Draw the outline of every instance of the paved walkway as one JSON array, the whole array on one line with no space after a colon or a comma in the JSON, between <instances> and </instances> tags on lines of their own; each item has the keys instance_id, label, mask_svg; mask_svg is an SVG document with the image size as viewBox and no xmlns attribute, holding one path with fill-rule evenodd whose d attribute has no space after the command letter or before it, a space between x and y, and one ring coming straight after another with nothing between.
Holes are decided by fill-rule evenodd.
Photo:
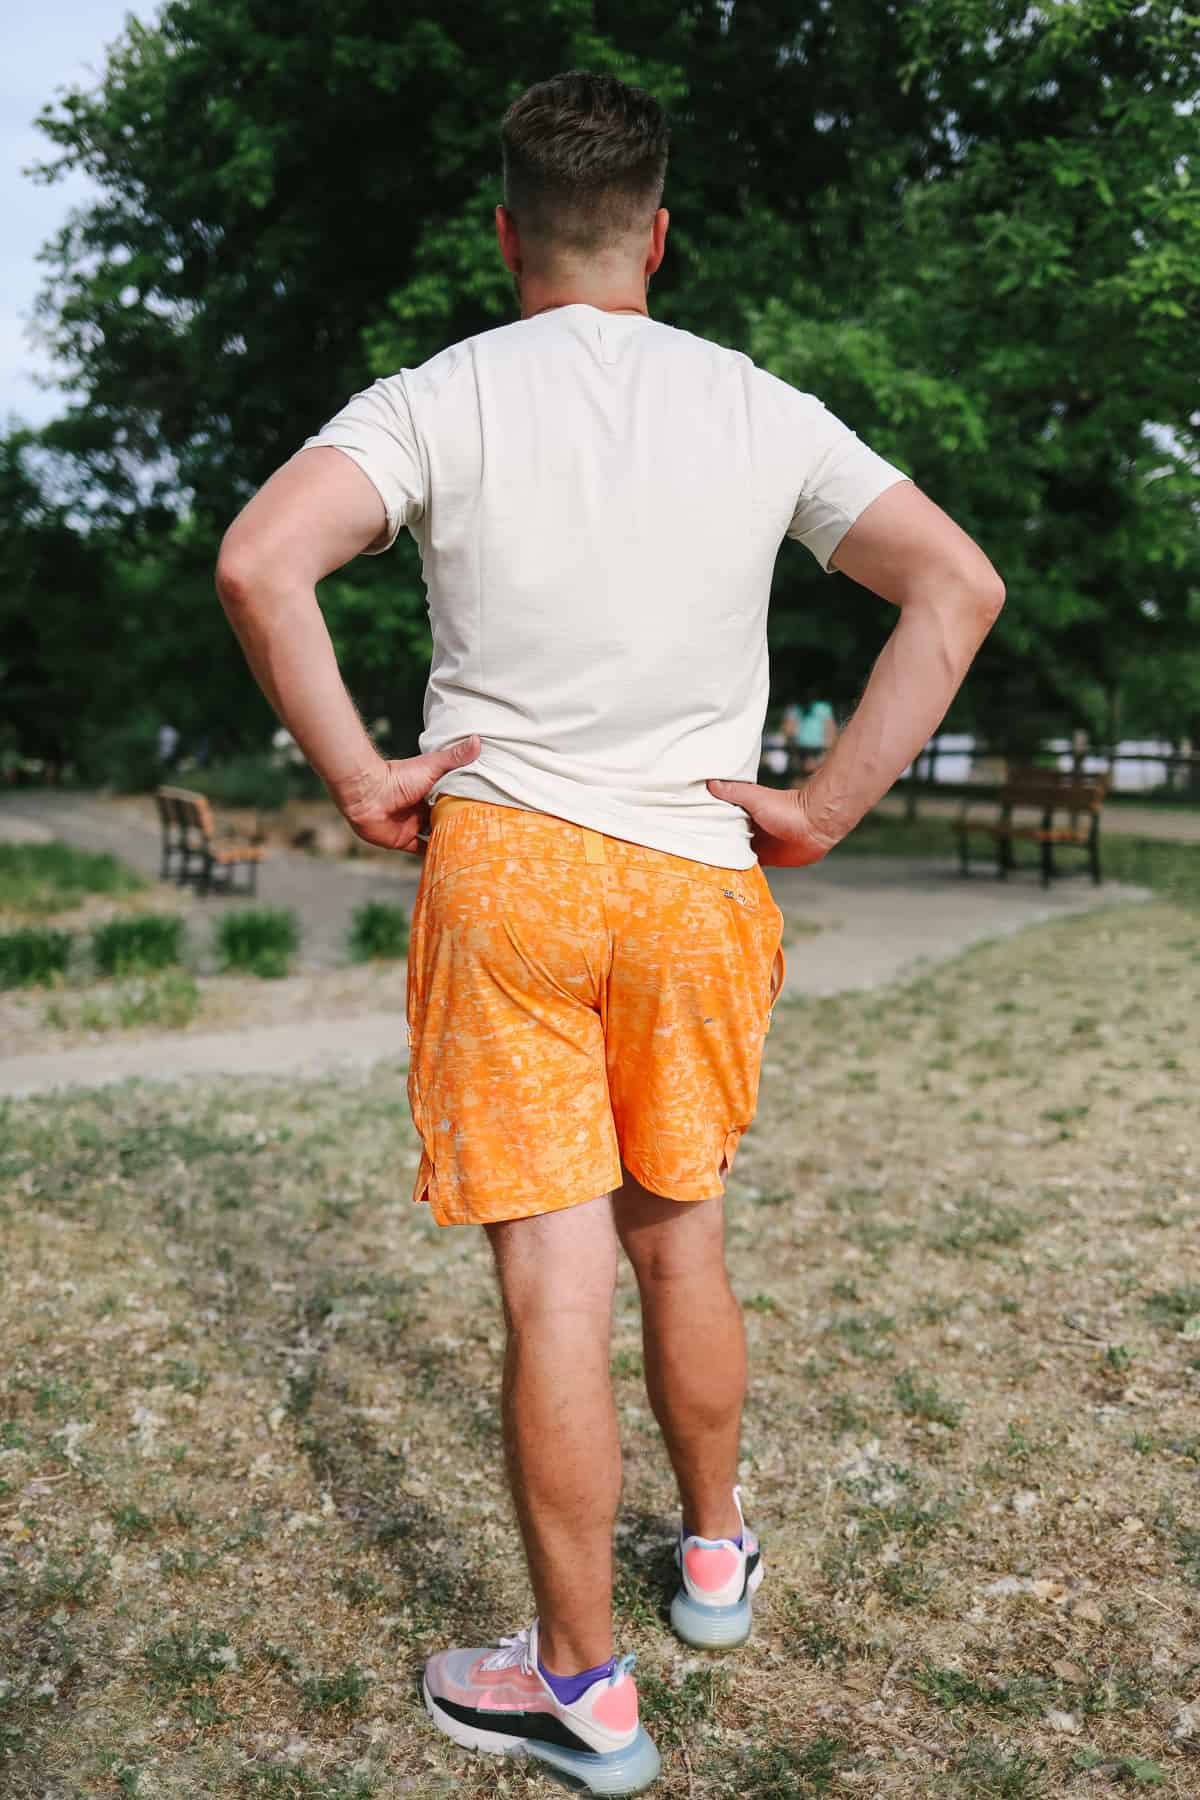
<instances>
[{"instance_id":1,"label":"paved walkway","mask_svg":"<svg viewBox=\"0 0 1200 1800\"><path fill-rule=\"evenodd\" d=\"M1043 891L1033 871L1018 871L1006 883L984 874L963 880L951 860L834 855L809 869L767 871L773 892L789 920L785 999L867 989L913 975L976 944L1047 920L1103 906L1147 899L1147 890L1106 882L1100 889L1072 876ZM319 1078L337 1070L368 1070L380 1061L407 1059L403 1018L397 1009L349 1018L312 1020L308 1031L285 1025L216 1032L180 1032L134 1042L7 1058L0 1066L0 1094L18 1096L73 1086L94 1087L135 1078L151 1081L218 1076ZM262 903L294 905L301 918L307 966L333 966L343 960L344 935L353 908L370 894L410 903L418 867L415 859L400 871L378 863L324 862L301 853L273 852L259 882ZM157 828L135 829L89 796L53 794L35 808L26 793L0 795L0 838L29 824L84 848L111 849L152 876L157 872ZM196 904L214 909L230 902L209 899Z\"/></svg>"},{"instance_id":2,"label":"paved walkway","mask_svg":"<svg viewBox=\"0 0 1200 1800\"><path fill-rule=\"evenodd\" d=\"M1200 808L1148 806L1130 802L1114 803L1110 801L1103 814L1102 835L1132 836L1161 841L1200 843ZM961 802L956 798L922 795L919 806L919 817L955 817L960 810ZM895 817L902 816L905 806L903 795L895 791L879 803L877 811Z\"/></svg>"}]
</instances>

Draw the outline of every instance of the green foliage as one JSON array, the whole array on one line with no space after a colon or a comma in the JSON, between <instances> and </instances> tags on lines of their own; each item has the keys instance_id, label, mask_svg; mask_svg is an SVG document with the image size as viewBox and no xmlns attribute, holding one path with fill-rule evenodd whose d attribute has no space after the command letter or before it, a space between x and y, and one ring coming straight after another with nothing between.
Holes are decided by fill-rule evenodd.
<instances>
[{"instance_id":1,"label":"green foliage","mask_svg":"<svg viewBox=\"0 0 1200 1800\"><path fill-rule=\"evenodd\" d=\"M178 963L181 959L184 930L184 918L175 914L143 914L125 918L116 918L94 928L91 935L93 960L98 971L107 975L121 975L129 972L159 969Z\"/></svg>"},{"instance_id":2,"label":"green foliage","mask_svg":"<svg viewBox=\"0 0 1200 1800\"><path fill-rule=\"evenodd\" d=\"M73 908L88 894L118 895L143 890L147 885L142 876L109 853L80 851L58 841L38 844L0 844L0 909L35 914L48 914Z\"/></svg>"},{"instance_id":3,"label":"green foliage","mask_svg":"<svg viewBox=\"0 0 1200 1800\"><path fill-rule=\"evenodd\" d=\"M255 807L263 812L282 809L297 790L305 786L325 792L307 765L302 768L290 768L264 753L244 753L217 761L206 767L187 771L186 787L205 795L215 804L231 807ZM310 778L307 784L301 779L305 774Z\"/></svg>"},{"instance_id":4,"label":"green foliage","mask_svg":"<svg viewBox=\"0 0 1200 1800\"><path fill-rule=\"evenodd\" d=\"M23 927L11 932L0 933L0 988L11 988L46 983L65 971L73 943L73 933L41 927Z\"/></svg>"},{"instance_id":5,"label":"green foliage","mask_svg":"<svg viewBox=\"0 0 1200 1800\"><path fill-rule=\"evenodd\" d=\"M158 758L158 727L161 720L151 712L143 711L133 716L123 716L92 731L76 750L72 772L83 785L107 788L119 793L149 793L166 777Z\"/></svg>"},{"instance_id":6,"label":"green foliage","mask_svg":"<svg viewBox=\"0 0 1200 1800\"><path fill-rule=\"evenodd\" d=\"M401 907L380 901L370 901L355 909L349 935L350 954L354 961L365 961L374 958L399 958L405 955L408 947L409 925L407 916Z\"/></svg>"},{"instance_id":7,"label":"green foliage","mask_svg":"<svg viewBox=\"0 0 1200 1800\"><path fill-rule=\"evenodd\" d=\"M655 91L673 115L668 254L650 289L655 316L738 348L822 398L975 535L1007 581L1008 602L950 719L1027 752L1048 728L1078 723L1105 737L1125 725L1200 738L1200 606L1194 370L1200 236L1193 169L1200 40L1187 10L1099 0L1029 11L1008 0L903 0L868 14L811 0L786 9L648 0L468 8L415 4L385 18L365 0L336 0L303 29L244 0L169 0L151 24L129 17L96 86L49 100L38 121L51 149L39 180L85 168L99 192L48 243L40 324L80 397L66 418L0 442L0 656L22 749L95 778L144 787L151 726L163 718L226 752L265 741L272 722L212 592L218 537L244 500L353 390L516 314L490 216L500 193L497 119L526 83L573 65L613 72ZM415 737L429 638L416 546L404 540L382 564L360 557L323 584L322 602L349 686L365 711L393 719L398 749ZM793 545L779 558L770 631L777 698L814 681L846 711L893 616L851 583L829 580Z\"/></svg>"},{"instance_id":8,"label":"green foliage","mask_svg":"<svg viewBox=\"0 0 1200 1800\"><path fill-rule=\"evenodd\" d=\"M214 933L221 969L237 969L268 978L284 977L288 972L289 959L299 945L299 923L292 909L263 907L228 914L218 920Z\"/></svg>"}]
</instances>

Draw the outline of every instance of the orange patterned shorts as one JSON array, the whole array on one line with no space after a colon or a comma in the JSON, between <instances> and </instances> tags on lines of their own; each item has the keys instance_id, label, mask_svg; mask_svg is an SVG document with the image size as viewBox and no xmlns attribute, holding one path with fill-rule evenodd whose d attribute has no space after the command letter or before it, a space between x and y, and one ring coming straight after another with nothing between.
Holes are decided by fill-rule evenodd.
<instances>
[{"instance_id":1,"label":"orange patterned shorts","mask_svg":"<svg viewBox=\"0 0 1200 1800\"><path fill-rule=\"evenodd\" d=\"M488 1223L562 1210L619 1188L625 1167L650 1192L683 1202L719 1196L742 1134L755 1114L763 1041L784 975L783 920L760 867L725 869L605 835L540 812L444 796L433 807L431 832L412 916L408 963L409 1099L423 1149L413 1200L427 1201L438 1224Z\"/></svg>"}]
</instances>

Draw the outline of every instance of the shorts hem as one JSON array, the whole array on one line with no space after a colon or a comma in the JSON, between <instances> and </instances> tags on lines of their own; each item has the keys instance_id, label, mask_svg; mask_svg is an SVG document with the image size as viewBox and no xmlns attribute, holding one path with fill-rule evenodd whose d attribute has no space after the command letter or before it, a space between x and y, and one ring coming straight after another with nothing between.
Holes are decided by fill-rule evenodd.
<instances>
[{"instance_id":1,"label":"shorts hem","mask_svg":"<svg viewBox=\"0 0 1200 1800\"><path fill-rule=\"evenodd\" d=\"M433 1197L431 1182L425 1182L424 1191L414 1192L414 1201L423 1201L428 1204L436 1224L440 1226L463 1225L481 1226L513 1221L524 1218L545 1216L572 1208L616 1191L621 1185L621 1172L619 1166L611 1171L608 1181L604 1177L567 1199L561 1199L551 1206L536 1202L503 1204L498 1208L488 1208L486 1212L476 1212L460 1201L451 1205L446 1204L440 1191Z\"/></svg>"},{"instance_id":2,"label":"shorts hem","mask_svg":"<svg viewBox=\"0 0 1200 1800\"><path fill-rule=\"evenodd\" d=\"M723 1179L714 1176L715 1185L700 1180L690 1181L668 1181L660 1179L652 1179L640 1172L634 1164L626 1160L625 1168L646 1191L658 1197L682 1203L698 1202L720 1197L725 1191Z\"/></svg>"}]
</instances>

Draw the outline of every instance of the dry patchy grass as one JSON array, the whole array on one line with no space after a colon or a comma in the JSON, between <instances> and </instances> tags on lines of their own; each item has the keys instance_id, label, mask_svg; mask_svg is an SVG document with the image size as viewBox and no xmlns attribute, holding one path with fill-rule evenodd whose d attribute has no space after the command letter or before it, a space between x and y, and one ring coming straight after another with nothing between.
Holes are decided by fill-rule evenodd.
<instances>
[{"instance_id":1,"label":"dry patchy grass","mask_svg":"<svg viewBox=\"0 0 1200 1800\"><path fill-rule=\"evenodd\" d=\"M617 1550L618 1644L637 1651L645 1716L664 1753L663 1800L1099 1796L1151 1788L1181 1797L1200 1789L1200 1262L1196 916L1159 903L1055 923L977 950L916 983L873 994L779 1005L768 1043L759 1116L730 1182L729 1253L753 1354L742 1472L768 1569L749 1646L725 1658L686 1653L665 1627L675 1497L642 1388L635 1288L623 1270L612 1358L627 1457ZM528 1590L500 1465L496 1409L501 1323L482 1234L435 1228L409 1198L416 1153L398 1068L361 1083L115 1090L9 1104L3 1113L0 1404L0 1770L16 1800L117 1795L334 1800L335 1796L551 1794L546 1776L458 1753L427 1726L416 1691L423 1655L453 1640L482 1642L527 1620Z\"/></svg>"}]
</instances>

